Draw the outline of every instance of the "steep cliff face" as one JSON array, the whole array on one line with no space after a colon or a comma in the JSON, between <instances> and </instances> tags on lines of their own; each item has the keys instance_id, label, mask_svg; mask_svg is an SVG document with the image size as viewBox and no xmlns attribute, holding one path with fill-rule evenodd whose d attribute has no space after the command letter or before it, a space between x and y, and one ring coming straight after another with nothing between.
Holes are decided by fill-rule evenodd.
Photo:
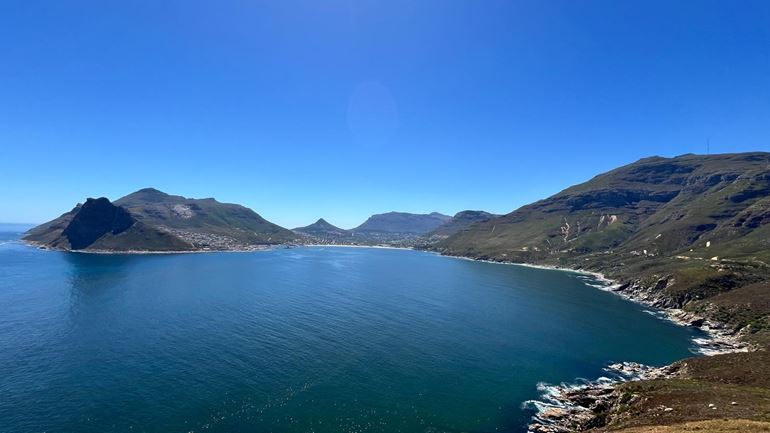
<instances>
[{"instance_id":1,"label":"steep cliff face","mask_svg":"<svg viewBox=\"0 0 770 433\"><path fill-rule=\"evenodd\" d=\"M113 205L107 198L92 199L90 197L74 216L62 233L67 239L71 248L76 250L86 248L106 234L117 235L124 232L137 222L124 208Z\"/></svg>"},{"instance_id":2,"label":"steep cliff face","mask_svg":"<svg viewBox=\"0 0 770 433\"><path fill-rule=\"evenodd\" d=\"M193 245L167 232L140 222L126 209L115 205L105 198L89 198L84 204L76 206L73 210L50 222L30 230L23 239L46 248L61 250L107 251L185 251L194 249Z\"/></svg>"}]
</instances>

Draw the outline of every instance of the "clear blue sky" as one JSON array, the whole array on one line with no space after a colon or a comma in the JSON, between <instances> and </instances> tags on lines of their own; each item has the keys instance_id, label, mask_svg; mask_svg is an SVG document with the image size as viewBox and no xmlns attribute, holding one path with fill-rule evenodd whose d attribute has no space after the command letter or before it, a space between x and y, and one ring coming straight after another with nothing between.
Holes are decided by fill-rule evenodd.
<instances>
[{"instance_id":1,"label":"clear blue sky","mask_svg":"<svg viewBox=\"0 0 770 433\"><path fill-rule=\"evenodd\" d=\"M647 156L703 153L709 137L713 153L770 149L770 2L766 1L328 1L54 1L6 0L0 6L0 221L41 222L59 215L90 195L114 199L148 185L170 193L242 203L285 227L309 224L321 216L342 227L354 227L369 215L390 210L452 213L469 208L504 213L609 169Z\"/></svg>"}]
</instances>

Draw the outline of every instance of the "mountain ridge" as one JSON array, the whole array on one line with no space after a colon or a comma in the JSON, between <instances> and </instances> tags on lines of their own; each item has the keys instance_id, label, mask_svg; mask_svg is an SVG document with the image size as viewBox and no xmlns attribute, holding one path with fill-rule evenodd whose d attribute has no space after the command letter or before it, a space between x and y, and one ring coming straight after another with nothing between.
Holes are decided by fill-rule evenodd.
<instances>
[{"instance_id":1,"label":"mountain ridge","mask_svg":"<svg viewBox=\"0 0 770 433\"><path fill-rule=\"evenodd\" d=\"M268 221L252 210L237 204L221 203L212 198L196 199L167 194L154 188L144 188L111 202L107 198L89 199L54 220L44 223L28 231L22 239L50 249L116 251L181 251L254 249L261 246L292 242L296 238L294 233ZM125 226L116 232L107 226L107 220L116 215L121 218Z\"/></svg>"},{"instance_id":2,"label":"mountain ridge","mask_svg":"<svg viewBox=\"0 0 770 433\"><path fill-rule=\"evenodd\" d=\"M457 233L468 228L473 224L480 222L484 222L499 216L485 211L477 210L465 210L457 213L444 223L427 234L430 237L447 237Z\"/></svg>"},{"instance_id":3,"label":"mountain ridge","mask_svg":"<svg viewBox=\"0 0 770 433\"><path fill-rule=\"evenodd\" d=\"M699 156L690 154L672 158L652 157L606 172L580 184L572 186L552 196L475 226L474 230L452 236L437 246L449 253L484 256L488 258L532 260L536 261L595 253L621 247L625 252L648 249L649 253L670 254L686 251L708 232L714 232L705 237L730 238L748 224L763 229L768 216L765 211L770 195L770 173L767 169L770 153L757 153ZM731 222L733 230L727 228Z\"/></svg>"},{"instance_id":4,"label":"mountain ridge","mask_svg":"<svg viewBox=\"0 0 770 433\"><path fill-rule=\"evenodd\" d=\"M386 213L374 214L361 224L350 231L357 233L387 233L391 234L398 233L416 235L421 235L430 232L451 219L451 217L437 212L432 212L428 214L416 214L412 213L391 211Z\"/></svg>"}]
</instances>

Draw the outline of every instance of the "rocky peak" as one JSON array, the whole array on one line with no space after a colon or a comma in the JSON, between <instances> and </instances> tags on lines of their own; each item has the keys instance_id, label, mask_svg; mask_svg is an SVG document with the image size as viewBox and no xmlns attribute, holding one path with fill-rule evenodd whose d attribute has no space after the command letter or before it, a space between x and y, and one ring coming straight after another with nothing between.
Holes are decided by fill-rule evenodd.
<instances>
[{"instance_id":1,"label":"rocky peak","mask_svg":"<svg viewBox=\"0 0 770 433\"><path fill-rule=\"evenodd\" d=\"M62 233L68 240L72 249L82 249L87 247L107 233L118 234L126 230L133 225L136 221L127 210L113 204L106 198L102 197L97 199L89 198L79 209Z\"/></svg>"}]
</instances>

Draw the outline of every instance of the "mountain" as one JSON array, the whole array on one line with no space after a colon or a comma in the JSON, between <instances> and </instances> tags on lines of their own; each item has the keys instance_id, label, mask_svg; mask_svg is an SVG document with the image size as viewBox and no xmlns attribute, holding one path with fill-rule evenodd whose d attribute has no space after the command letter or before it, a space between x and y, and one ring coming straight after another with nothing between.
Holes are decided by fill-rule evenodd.
<instances>
[{"instance_id":1,"label":"mountain","mask_svg":"<svg viewBox=\"0 0 770 433\"><path fill-rule=\"evenodd\" d=\"M390 213L376 214L371 216L363 223L351 231L356 234L371 234L375 233L386 234L399 234L422 235L434 230L451 219L451 217L435 212L428 214L417 214L398 212L388 212Z\"/></svg>"},{"instance_id":2,"label":"mountain","mask_svg":"<svg viewBox=\"0 0 770 433\"><path fill-rule=\"evenodd\" d=\"M457 213L450 219L429 233L428 236L435 237L447 237L461 231L465 230L473 224L479 222L484 222L489 220L498 216L484 211L470 210L465 210Z\"/></svg>"},{"instance_id":3,"label":"mountain","mask_svg":"<svg viewBox=\"0 0 770 433\"><path fill-rule=\"evenodd\" d=\"M329 223L322 218L308 226L295 228L293 231L304 236L304 242L316 244L383 245L403 247L412 247L421 243L421 236L450 221L451 217L437 213L425 214L415 214L394 212L370 216L362 225L350 230L341 229Z\"/></svg>"},{"instance_id":4,"label":"mountain","mask_svg":"<svg viewBox=\"0 0 770 433\"><path fill-rule=\"evenodd\" d=\"M321 218L311 225L291 229L295 232L310 237L311 241L322 243L344 243L352 241L352 233L347 230L339 228L329 223L322 218Z\"/></svg>"},{"instance_id":5,"label":"mountain","mask_svg":"<svg viewBox=\"0 0 770 433\"><path fill-rule=\"evenodd\" d=\"M584 183L569 188L553 196L526 206L508 214L473 226L442 241L438 247L447 253L496 259L528 261L567 261L600 255L612 251L617 263L631 256L668 257L681 254L694 258L707 259L713 257L770 259L767 240L770 228L770 153L745 153L707 156L685 155L674 158L647 158L600 175Z\"/></svg>"},{"instance_id":6,"label":"mountain","mask_svg":"<svg viewBox=\"0 0 770 433\"><path fill-rule=\"evenodd\" d=\"M672 158L650 157L599 175L588 181L489 221L477 223L429 247L444 254L500 261L553 265L601 272L621 283L618 290L658 307L685 308L739 329L751 325L753 333L770 329L770 307L763 299L770 297L770 203L770 153L749 153L712 155L684 155ZM739 303L754 299L753 313L748 318ZM726 293L743 293L727 297Z\"/></svg>"},{"instance_id":7,"label":"mountain","mask_svg":"<svg viewBox=\"0 0 770 433\"><path fill-rule=\"evenodd\" d=\"M114 205L107 198L89 199L83 205L79 204L71 211L52 221L33 228L24 235L24 240L53 249L72 250L113 250L128 251L135 250L158 251L178 251L193 250L193 245L171 234L140 222L124 208Z\"/></svg>"},{"instance_id":8,"label":"mountain","mask_svg":"<svg viewBox=\"0 0 770 433\"><path fill-rule=\"evenodd\" d=\"M155 189L146 188L126 196L112 203L106 198L90 199L54 220L32 229L24 236L25 240L48 248L69 250L146 251L216 250L247 249L257 246L290 242L297 238L293 232L269 222L250 209L234 204L221 203L211 198L203 199L194 199L166 194Z\"/></svg>"},{"instance_id":9,"label":"mountain","mask_svg":"<svg viewBox=\"0 0 770 433\"><path fill-rule=\"evenodd\" d=\"M342 229L335 226L329 223L321 217L314 223L310 225L302 227L292 229L293 231L307 234L312 235L343 235L348 234L348 230Z\"/></svg>"},{"instance_id":10,"label":"mountain","mask_svg":"<svg viewBox=\"0 0 770 433\"><path fill-rule=\"evenodd\" d=\"M221 203L212 198L196 199L166 194L153 188L145 188L117 200L115 204L126 208L141 221L156 226L163 227L184 237L188 234L194 238L197 233L217 237L228 238L233 242L245 245L266 244L277 244L293 241L296 236L289 230L267 221L254 211L239 204Z\"/></svg>"}]
</instances>

